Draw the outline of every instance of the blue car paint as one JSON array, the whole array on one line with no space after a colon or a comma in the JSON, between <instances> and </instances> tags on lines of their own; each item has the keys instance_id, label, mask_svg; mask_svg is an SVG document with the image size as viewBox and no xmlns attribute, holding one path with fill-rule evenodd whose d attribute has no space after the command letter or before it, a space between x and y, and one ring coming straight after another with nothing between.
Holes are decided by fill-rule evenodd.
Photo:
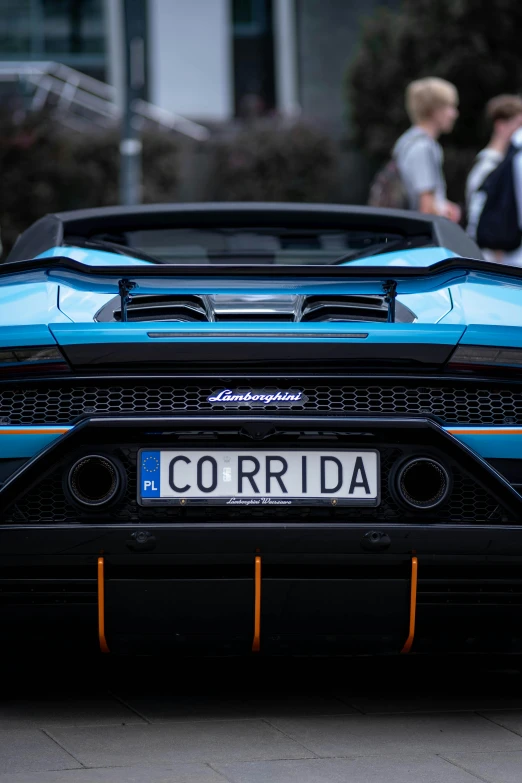
<instances>
[{"instance_id":1,"label":"blue car paint","mask_svg":"<svg viewBox=\"0 0 522 783\"><path fill-rule=\"evenodd\" d=\"M520 285L504 279L500 285L491 280L486 287L482 284L470 281L465 285L452 287L453 309L444 319L444 323L457 322L470 324L477 323L506 326L522 324L522 301Z\"/></svg>"},{"instance_id":2,"label":"blue car paint","mask_svg":"<svg viewBox=\"0 0 522 783\"><path fill-rule=\"evenodd\" d=\"M368 337L350 338L358 341L379 342L430 342L515 347L522 346L522 285L509 279L483 273L468 274L452 272L427 281L420 278L401 281L399 299L417 315L415 324L283 324L273 325L244 323L226 324L196 324L198 332L237 332L237 336L228 340L252 340L251 336L241 338L241 331L256 331L261 337L253 339L287 340L292 338L262 338L262 332L317 333L317 340L336 340L321 333L366 333ZM101 342L149 341L148 331L169 333L163 340L196 340L216 338L191 338L188 324L93 324L94 314L117 293L117 279L97 281L58 271L46 271L45 258L66 256L91 266L147 266L148 262L104 251L60 246L42 253L42 272L4 278L0 285L0 347L43 345ZM198 278L181 280L171 279L140 281L140 292L178 292L262 294L280 293L282 285L291 293L381 293L380 285L374 281L333 282L324 279L305 283L292 279L290 268L288 280L275 283L263 281L234 281L233 277L205 282ZM520 458L522 450L522 427L447 427L447 432L485 458ZM57 427L0 427L0 457L31 457L70 430L70 426ZM443 248L421 248L415 250L394 252L352 262L350 266L426 266L455 254Z\"/></svg>"},{"instance_id":3,"label":"blue car paint","mask_svg":"<svg viewBox=\"0 0 522 783\"><path fill-rule=\"evenodd\" d=\"M74 322L91 319L93 313L98 312L115 294L94 293L90 290L79 293L76 289L60 285L59 309ZM399 296L398 300L411 309L416 314L418 323L436 323L451 311L452 299L448 288L438 291L427 291L421 294L412 294L407 296ZM452 251L438 247L436 248L420 248L412 252L391 252L367 259L360 259L349 264L355 266L378 266L384 263L396 266L414 266L423 267L455 255ZM108 266L122 264L122 256L109 252L69 247L57 247L40 254L39 258L66 256L83 263L95 266L103 265ZM134 265L149 265L147 261L128 259Z\"/></svg>"},{"instance_id":4,"label":"blue car paint","mask_svg":"<svg viewBox=\"0 0 522 783\"><path fill-rule=\"evenodd\" d=\"M75 289L61 286L59 300L59 309L73 321L89 320L93 312L97 312L112 298L113 294L95 293L89 290L79 294ZM414 254L410 251L391 252L367 259L360 259L349 264L355 266L378 266L384 263L396 266L414 266L423 267L455 255L453 252L444 248L418 248ZM398 298L418 315L417 321L425 323L435 323L451 310L452 303L448 290L422 293L423 301L419 304L417 295L412 295L411 301L406 302L403 296ZM57 247L40 254L38 258L67 257L94 266L106 266L122 264L122 256L110 252L72 247ZM149 262L125 257L125 264L136 265L148 265Z\"/></svg>"},{"instance_id":5,"label":"blue car paint","mask_svg":"<svg viewBox=\"0 0 522 783\"><path fill-rule=\"evenodd\" d=\"M69 320L76 322L92 321L93 315L97 313L110 301L114 298L114 293L109 294L95 293L88 291L79 292L62 284L59 288L59 309L66 317L63 321ZM452 310L452 298L449 288L438 291L407 295L397 297L397 300L406 306L415 314L417 323L438 323Z\"/></svg>"},{"instance_id":6,"label":"blue car paint","mask_svg":"<svg viewBox=\"0 0 522 783\"><path fill-rule=\"evenodd\" d=\"M59 289L59 309L65 316L73 322L91 321L93 314L97 313L110 301L114 298L114 294L102 294L85 291L80 293L71 288L61 285ZM438 291L397 297L396 299L414 312L418 323L439 323L452 309L452 300L449 288Z\"/></svg>"},{"instance_id":7,"label":"blue car paint","mask_svg":"<svg viewBox=\"0 0 522 783\"><path fill-rule=\"evenodd\" d=\"M39 282L37 283L19 283L10 286L0 287L0 327L11 327L16 326L18 330L29 323L44 324L51 322L66 322L71 320L58 308L58 297L59 287L56 283Z\"/></svg>"},{"instance_id":8,"label":"blue car paint","mask_svg":"<svg viewBox=\"0 0 522 783\"><path fill-rule=\"evenodd\" d=\"M148 266L149 262L101 250L57 246L42 254L42 272L3 278L0 282L0 323L19 326L28 322L56 324L79 323L87 324L93 339L100 339L99 325L93 326L94 314L117 293L117 278L96 280L59 270L46 270L44 259L66 255L88 265L121 266ZM440 276L438 280L410 279L401 282L400 287L405 292L397 297L416 314L416 323L400 333L394 332L393 340L409 340L419 325L464 326L474 323L514 326L522 323L521 286L517 281L483 273L461 274L452 272ZM199 279L139 279L137 293L183 292L189 290L195 293L259 294L280 293L282 287L290 293L302 294L337 293L382 293L379 282L350 280L344 283L321 279L305 283L291 278L291 267L288 278L275 283L258 280L234 282L233 277L207 281ZM415 250L394 252L352 262L353 265L405 265L422 267L455 254L444 248L420 248ZM228 332L244 328L240 323L227 326Z\"/></svg>"},{"instance_id":9,"label":"blue car paint","mask_svg":"<svg viewBox=\"0 0 522 783\"><path fill-rule=\"evenodd\" d=\"M138 278L135 293L152 294L178 293L213 294L265 295L270 294L280 294L282 290L290 294L312 295L317 294L331 295L332 293L344 295L365 294L382 294L383 290L381 281L370 278L347 279L345 283L325 278L319 278L305 282L291 277L289 272L289 278L279 278L274 281L238 278L234 279L233 274L219 279L185 278ZM427 279L421 276L399 280L397 284L397 292L399 296L425 293L459 287L463 288L474 284L480 288L485 296L491 290L498 301L497 318L502 309L502 300L504 293L515 287L520 291L522 287L522 282L513 283L512 279L499 277L498 274L484 274L455 270L451 270ZM57 270L50 276L63 284L68 284L81 290L89 285L91 290L97 290L117 294L118 276L94 282L91 278L82 279L70 273Z\"/></svg>"},{"instance_id":10,"label":"blue car paint","mask_svg":"<svg viewBox=\"0 0 522 783\"><path fill-rule=\"evenodd\" d=\"M290 266L288 276L271 279L246 279L240 276L235 277L233 273L216 278L189 277L155 276L136 278L135 293L155 295L192 293L197 294L218 294L261 295L280 294L282 290L289 294L302 295L325 294L382 294L383 290L381 281L370 278L351 279L347 276L346 283L318 276L305 282L292 276ZM96 278L86 273L57 268L47 269L43 266L41 272L33 272L33 281L37 283L48 282L59 285L68 286L77 291L84 291L117 295L121 274L105 275ZM458 270L443 272L427 280L421 276L398 281L397 291L399 295L434 291L475 279L484 285L496 283L495 276L478 279L476 274ZM1 277L0 286L8 286L18 281L19 275Z\"/></svg>"},{"instance_id":11,"label":"blue car paint","mask_svg":"<svg viewBox=\"0 0 522 783\"><path fill-rule=\"evenodd\" d=\"M165 276L136 279L135 294L158 295L194 294L259 295L268 295L281 294L282 290L291 295L327 295L383 294L382 282L372 279L349 279L345 282L323 278L312 279L305 282L291 277L266 280L226 277L206 280L199 277L174 278ZM61 286L68 286L79 292L86 291L114 296L118 295L118 283L121 276L107 277L94 279L87 275L83 275L60 270L53 270L48 273L48 278ZM466 275L452 273L440 274L431 284L423 278L413 278L400 281L398 287L398 296L430 292L434 290L446 289L451 285L466 282Z\"/></svg>"},{"instance_id":12,"label":"blue car paint","mask_svg":"<svg viewBox=\"0 0 522 783\"><path fill-rule=\"evenodd\" d=\"M505 326L472 324L468 326L464 335L461 341L462 345L474 345L495 346L519 348L522 347L522 320L521 325L517 326L503 325Z\"/></svg>"},{"instance_id":13,"label":"blue car paint","mask_svg":"<svg viewBox=\"0 0 522 783\"><path fill-rule=\"evenodd\" d=\"M0 348L13 348L29 346L52 346L57 344L48 326L43 324L27 325L18 325L15 331L11 326L0 326Z\"/></svg>"},{"instance_id":14,"label":"blue car paint","mask_svg":"<svg viewBox=\"0 0 522 783\"><path fill-rule=\"evenodd\" d=\"M445 427L445 431L477 453L485 459L494 458L505 458L522 459L522 427L497 427L483 428L482 427ZM72 429L73 425L52 427L48 426L36 427L0 427L0 454L2 458L17 458L32 457L56 440L65 435Z\"/></svg>"},{"instance_id":15,"label":"blue car paint","mask_svg":"<svg viewBox=\"0 0 522 783\"><path fill-rule=\"evenodd\" d=\"M449 272L428 281L421 278L400 281L398 299L415 312L419 323L439 322L468 324L473 321L473 300L464 304L458 289L469 290L471 285L480 286L489 301L497 300L495 309L489 313L489 322L504 323L507 316L514 324L518 316L515 309L506 316L503 298L515 297L520 286L508 278L500 279L496 276L486 274ZM335 287L335 292L341 294L382 293L382 285L374 280L341 283L320 279L305 284L291 277L291 267L289 267L289 278L275 283L263 281L234 281L233 277L216 280L158 278L147 280L140 279L136 293L151 294L192 292L190 293L259 294L280 293L282 287L291 294L329 294ZM69 320L91 322L94 314L119 291L117 277L96 280L61 270L46 270L43 263L40 279L50 285L59 285L60 316L49 320L65 321ZM444 248L421 248L413 250L389 253L352 262L350 266L381 265L423 267L456 254ZM66 255L85 264L95 266L148 266L149 262L100 250L66 247L50 249L39 257L43 259ZM6 312L6 319L14 318L10 322L19 323L19 316L15 311ZM0 289L9 283L9 277L0 281ZM507 288L514 292L506 294ZM492 287L498 289L494 294Z\"/></svg>"},{"instance_id":16,"label":"blue car paint","mask_svg":"<svg viewBox=\"0 0 522 783\"><path fill-rule=\"evenodd\" d=\"M287 277L270 280L234 278L233 274L218 279L195 277L142 277L136 279L137 287L133 290L137 294L157 295L190 293L197 294L265 295L286 293L296 295L326 295L383 294L383 285L378 279L347 279L345 283L323 277L304 282L291 276ZM438 274L432 278L415 277L399 280L397 289L400 297L443 290L456 286L476 283L486 290L491 287L499 289L504 283L503 279L499 280L493 275L478 275L472 272L453 270ZM93 278L89 275L61 269L43 270L33 282L42 283L46 281L78 291L117 296L120 275ZM13 278L7 276L0 279L0 287L8 287L14 282ZM91 320L94 313L90 311L84 320Z\"/></svg>"},{"instance_id":17,"label":"blue car paint","mask_svg":"<svg viewBox=\"0 0 522 783\"><path fill-rule=\"evenodd\" d=\"M414 250L399 251L395 251L387 253L381 253L377 255L359 259L351 262L346 262L345 266L381 266L385 265L415 267L424 267L429 266L439 261L449 258L456 257L455 253L443 247L434 247L430 248L418 248Z\"/></svg>"},{"instance_id":18,"label":"blue car paint","mask_svg":"<svg viewBox=\"0 0 522 783\"><path fill-rule=\"evenodd\" d=\"M15 426L11 427L0 427L0 458L23 458L32 457L68 432L73 427L67 426L18 427Z\"/></svg>"},{"instance_id":19,"label":"blue car paint","mask_svg":"<svg viewBox=\"0 0 522 783\"><path fill-rule=\"evenodd\" d=\"M87 318L91 321L96 313L113 298L113 295L102 294L85 291L79 292L67 286L59 286L59 290L58 305L61 312L69 319L73 322L81 322L86 320L86 313L88 314Z\"/></svg>"},{"instance_id":20,"label":"blue car paint","mask_svg":"<svg viewBox=\"0 0 522 783\"><path fill-rule=\"evenodd\" d=\"M431 248L420 248L413 250L391 252L347 262L342 265L351 266L372 266L391 265L424 267L447 258L456 257L454 252L442 247L435 247ZM67 257L89 265L98 266L129 264L134 265L147 265L151 262L102 250L79 248L71 246L60 246L49 249L35 257L38 258L46 258Z\"/></svg>"},{"instance_id":21,"label":"blue car paint","mask_svg":"<svg viewBox=\"0 0 522 783\"><path fill-rule=\"evenodd\" d=\"M150 263L141 259L134 259L130 256L110 252L96 249L87 249L68 246L61 246L52 248L36 256L36 258L51 258L64 257L72 259L91 266L111 266L128 265L135 266L150 265Z\"/></svg>"},{"instance_id":22,"label":"blue car paint","mask_svg":"<svg viewBox=\"0 0 522 783\"><path fill-rule=\"evenodd\" d=\"M446 431L458 440L486 459L498 458L515 459L522 459L522 427L445 427Z\"/></svg>"},{"instance_id":23,"label":"blue car paint","mask_svg":"<svg viewBox=\"0 0 522 783\"><path fill-rule=\"evenodd\" d=\"M51 330L59 345L71 345L97 343L156 342L160 340L171 342L203 342L207 341L234 342L238 341L257 342L292 342L299 339L309 342L339 342L390 343L405 342L410 343L456 345L464 332L464 326L452 325L367 323L363 324L343 323L301 323L253 324L249 322L221 323L173 323L167 324L148 323L64 324L49 325ZM150 337L149 332L157 336L165 333L165 337ZM220 338L220 332L228 336ZM262 337L265 332L270 337Z\"/></svg>"}]
</instances>

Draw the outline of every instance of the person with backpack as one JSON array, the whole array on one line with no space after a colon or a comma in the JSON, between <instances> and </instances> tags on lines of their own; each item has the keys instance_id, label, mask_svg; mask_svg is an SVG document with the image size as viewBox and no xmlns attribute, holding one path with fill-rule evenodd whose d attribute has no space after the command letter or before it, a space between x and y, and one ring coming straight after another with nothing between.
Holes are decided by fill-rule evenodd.
<instances>
[{"instance_id":1,"label":"person with backpack","mask_svg":"<svg viewBox=\"0 0 522 783\"><path fill-rule=\"evenodd\" d=\"M443 152L438 140L441 134L450 133L458 116L458 94L454 85L447 81L436 77L428 77L411 82L406 89L406 106L412 125L397 141L393 149L391 161L379 172L371 187L369 205L397 208L407 208L430 214L442 215L455 222L460 222L461 208L447 199L446 186L443 170Z\"/></svg>"},{"instance_id":2,"label":"person with backpack","mask_svg":"<svg viewBox=\"0 0 522 783\"><path fill-rule=\"evenodd\" d=\"M476 243L484 250L496 250L494 260L513 265L522 265L522 128L518 128L512 136L505 157L493 172L487 176L478 192L475 200L481 202L473 206L477 209Z\"/></svg>"},{"instance_id":3,"label":"person with backpack","mask_svg":"<svg viewBox=\"0 0 522 783\"><path fill-rule=\"evenodd\" d=\"M466 182L467 231L472 238L477 240L477 228L486 200L486 194L482 187L489 175L496 170L505 157L509 147L511 139L515 131L522 126L522 97L515 95L500 95L490 100L486 106L486 116L494 129L489 143L477 156ZM498 261L502 260L503 253L500 247L483 248L485 257L489 260ZM509 196L509 187L506 191L504 186L500 185L504 192L504 198ZM501 242L507 238L505 236L500 238ZM515 241L519 238L516 234ZM484 223L481 230L484 231Z\"/></svg>"}]
</instances>

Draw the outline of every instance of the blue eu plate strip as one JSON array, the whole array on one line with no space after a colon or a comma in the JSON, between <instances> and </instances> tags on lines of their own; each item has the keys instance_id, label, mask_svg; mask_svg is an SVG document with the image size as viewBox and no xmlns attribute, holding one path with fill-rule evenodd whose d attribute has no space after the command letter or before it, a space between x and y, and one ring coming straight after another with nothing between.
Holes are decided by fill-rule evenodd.
<instances>
[{"instance_id":1,"label":"blue eu plate strip","mask_svg":"<svg viewBox=\"0 0 522 783\"><path fill-rule=\"evenodd\" d=\"M141 451L139 458L139 478L140 496L143 498L160 498L160 451Z\"/></svg>"}]
</instances>

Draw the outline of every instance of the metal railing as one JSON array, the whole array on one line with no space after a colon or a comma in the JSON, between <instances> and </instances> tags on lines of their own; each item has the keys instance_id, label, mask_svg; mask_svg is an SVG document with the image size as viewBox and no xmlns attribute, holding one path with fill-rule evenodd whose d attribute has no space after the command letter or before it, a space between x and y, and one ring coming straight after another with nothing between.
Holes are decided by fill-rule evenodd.
<instances>
[{"instance_id":1,"label":"metal railing","mask_svg":"<svg viewBox=\"0 0 522 783\"><path fill-rule=\"evenodd\" d=\"M78 131L92 132L93 128L107 129L116 126L120 121L123 112L118 104L116 88L63 64L54 62L0 61L0 82L18 82L27 89L30 110L37 111L49 106L56 110L65 126ZM141 128L149 126L175 131L197 141L206 141L210 135L209 130L202 125L142 100L135 100L132 109Z\"/></svg>"}]
</instances>

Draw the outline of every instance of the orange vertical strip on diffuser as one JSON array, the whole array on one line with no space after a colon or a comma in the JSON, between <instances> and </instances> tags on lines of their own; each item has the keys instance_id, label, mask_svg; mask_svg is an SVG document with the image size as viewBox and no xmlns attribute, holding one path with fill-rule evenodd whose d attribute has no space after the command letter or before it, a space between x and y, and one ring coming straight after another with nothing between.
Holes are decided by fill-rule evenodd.
<instances>
[{"instance_id":1,"label":"orange vertical strip on diffuser","mask_svg":"<svg viewBox=\"0 0 522 783\"><path fill-rule=\"evenodd\" d=\"M105 638L105 589L104 566L104 558L99 556L98 561L98 632L100 649L102 653L109 653L110 651Z\"/></svg>"},{"instance_id":2,"label":"orange vertical strip on diffuser","mask_svg":"<svg viewBox=\"0 0 522 783\"><path fill-rule=\"evenodd\" d=\"M411 563L411 577L410 600L410 611L409 634L402 650L401 653L405 654L410 652L414 640L416 616L417 592L417 583L418 561L417 557L413 557Z\"/></svg>"},{"instance_id":3,"label":"orange vertical strip on diffuser","mask_svg":"<svg viewBox=\"0 0 522 783\"><path fill-rule=\"evenodd\" d=\"M254 633L252 647L253 652L260 652L260 638L261 616L261 557L256 555L255 560L254 589Z\"/></svg>"}]
</instances>

